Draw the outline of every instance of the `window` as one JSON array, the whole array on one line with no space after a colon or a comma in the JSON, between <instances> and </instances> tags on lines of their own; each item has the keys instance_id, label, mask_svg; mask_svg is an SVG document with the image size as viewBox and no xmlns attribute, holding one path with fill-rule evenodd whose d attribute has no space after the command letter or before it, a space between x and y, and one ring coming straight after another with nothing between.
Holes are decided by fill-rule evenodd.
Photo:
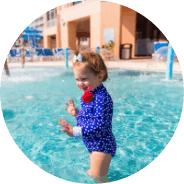
<instances>
[{"instance_id":1,"label":"window","mask_svg":"<svg viewBox=\"0 0 184 184\"><path fill-rule=\"evenodd\" d=\"M47 12L47 20L50 20L49 12Z\"/></svg>"},{"instance_id":2,"label":"window","mask_svg":"<svg viewBox=\"0 0 184 184\"><path fill-rule=\"evenodd\" d=\"M81 1L76 1L72 3L74 4L72 5L76 5L83 2Z\"/></svg>"},{"instance_id":3,"label":"window","mask_svg":"<svg viewBox=\"0 0 184 184\"><path fill-rule=\"evenodd\" d=\"M52 10L51 15L51 19L54 19L54 12Z\"/></svg>"},{"instance_id":4,"label":"window","mask_svg":"<svg viewBox=\"0 0 184 184\"><path fill-rule=\"evenodd\" d=\"M47 12L47 20L51 20L56 18L57 10L55 9L53 9Z\"/></svg>"},{"instance_id":5,"label":"window","mask_svg":"<svg viewBox=\"0 0 184 184\"><path fill-rule=\"evenodd\" d=\"M82 36L81 41L87 41L87 37L83 37Z\"/></svg>"}]
</instances>

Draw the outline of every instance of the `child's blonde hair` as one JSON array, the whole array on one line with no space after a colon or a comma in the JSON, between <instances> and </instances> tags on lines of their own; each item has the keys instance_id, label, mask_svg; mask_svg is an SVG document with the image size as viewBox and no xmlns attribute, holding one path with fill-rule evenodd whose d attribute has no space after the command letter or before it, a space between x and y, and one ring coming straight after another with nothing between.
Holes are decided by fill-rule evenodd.
<instances>
[{"instance_id":1,"label":"child's blonde hair","mask_svg":"<svg viewBox=\"0 0 184 184\"><path fill-rule=\"evenodd\" d=\"M87 52L80 52L80 53L82 56L82 63L85 63L85 68L89 69L92 73L93 72L95 76L99 75L100 74L104 75L103 76L102 82L105 82L106 81L108 77L107 68L101 56L98 54L94 52L90 52L91 51ZM81 62L77 60L74 64L73 62L73 67L78 66L80 66ZM78 55L79 53L79 51L75 51L75 54Z\"/></svg>"}]
</instances>

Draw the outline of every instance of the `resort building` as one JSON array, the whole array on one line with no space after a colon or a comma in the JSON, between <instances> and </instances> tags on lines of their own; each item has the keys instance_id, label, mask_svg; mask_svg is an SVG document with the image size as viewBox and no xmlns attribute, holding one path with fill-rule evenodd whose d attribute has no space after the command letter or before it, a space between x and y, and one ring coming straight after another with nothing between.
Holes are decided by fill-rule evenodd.
<instances>
[{"instance_id":1,"label":"resort building","mask_svg":"<svg viewBox=\"0 0 184 184\"><path fill-rule=\"evenodd\" d=\"M74 50L82 46L93 48L100 47L104 47L110 45L108 44L113 42L114 46L112 50L117 57L121 58L121 51L123 44L131 44L132 48L131 57L135 58L151 56L154 51L153 45L154 41L166 40L165 36L162 33L155 25L146 18L140 14L133 10L121 5L115 3L107 2L96 0L87 0L85 1L79 1L66 4L55 8L49 11L40 17L36 20L39 24L32 26L39 29L43 27L43 47L52 49L55 48L62 48L69 47Z\"/></svg>"}]
</instances>

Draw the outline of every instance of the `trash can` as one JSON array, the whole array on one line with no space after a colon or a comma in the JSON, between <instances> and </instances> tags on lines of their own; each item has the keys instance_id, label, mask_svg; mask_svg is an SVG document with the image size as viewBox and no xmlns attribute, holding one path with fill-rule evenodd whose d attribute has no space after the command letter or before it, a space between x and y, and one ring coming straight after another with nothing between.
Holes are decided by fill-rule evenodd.
<instances>
[{"instance_id":1,"label":"trash can","mask_svg":"<svg viewBox=\"0 0 184 184\"><path fill-rule=\"evenodd\" d=\"M120 59L126 59L124 60L128 59L131 59L132 48L132 44L125 43L127 44L122 44L120 47Z\"/></svg>"}]
</instances>

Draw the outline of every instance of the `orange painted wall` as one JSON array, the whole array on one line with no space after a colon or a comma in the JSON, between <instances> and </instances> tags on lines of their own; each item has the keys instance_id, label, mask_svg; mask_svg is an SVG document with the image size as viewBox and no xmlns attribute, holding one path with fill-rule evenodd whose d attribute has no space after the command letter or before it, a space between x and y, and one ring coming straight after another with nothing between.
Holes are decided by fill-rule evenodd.
<instances>
[{"instance_id":1,"label":"orange painted wall","mask_svg":"<svg viewBox=\"0 0 184 184\"><path fill-rule=\"evenodd\" d=\"M100 35L101 31L100 33L101 27L101 14L99 13L95 13L97 14L92 14L90 18L90 47L92 48L96 48L97 46L101 46L101 33Z\"/></svg>"},{"instance_id":2,"label":"orange painted wall","mask_svg":"<svg viewBox=\"0 0 184 184\"><path fill-rule=\"evenodd\" d=\"M118 57L119 57L119 53L120 49L119 50L120 44L120 16L121 14L120 9L121 5L109 2L101 2L101 46L105 43L104 38L104 30L110 28L114 28L114 50L114 54Z\"/></svg>"},{"instance_id":3,"label":"orange painted wall","mask_svg":"<svg viewBox=\"0 0 184 184\"><path fill-rule=\"evenodd\" d=\"M120 45L126 43L130 43L133 45L132 52L132 56L134 59L135 47L136 25L136 12L133 10L115 3L100 1L102 2L93 1L95 2L84 2L85 6L81 6L82 4L78 6L70 6L72 7L61 5L63 6L58 7L58 15L57 20L58 18L57 26L50 28L46 28L44 31L44 47L50 47L48 35L49 36L56 34L56 47L71 47L72 50L75 49L76 43L76 32L84 32L85 29L90 31L89 35L90 35L90 47L95 48L98 46L103 47L101 46L105 43L104 38L104 30L110 28L114 28L114 38L115 40L114 53L118 58L120 55ZM81 23L85 22L86 20L90 22L89 28L81 29L80 31L80 26L77 31L76 23ZM61 25L60 18L64 15L64 22ZM75 11L77 16L72 16ZM67 13L61 15L62 11ZM82 7L84 9L81 14ZM91 11L90 15L87 14ZM63 10L60 12L61 8ZM65 19L70 19L66 21ZM93 11L98 10L99 11ZM46 16L45 19L46 22ZM68 10L68 15L67 12ZM89 29L90 26L90 30Z\"/></svg>"},{"instance_id":4,"label":"orange painted wall","mask_svg":"<svg viewBox=\"0 0 184 184\"><path fill-rule=\"evenodd\" d=\"M133 10L123 6L121 6L121 44L128 43L132 44L133 48L132 46L132 58L136 57L135 56L135 44L136 28L136 12Z\"/></svg>"}]
</instances>

